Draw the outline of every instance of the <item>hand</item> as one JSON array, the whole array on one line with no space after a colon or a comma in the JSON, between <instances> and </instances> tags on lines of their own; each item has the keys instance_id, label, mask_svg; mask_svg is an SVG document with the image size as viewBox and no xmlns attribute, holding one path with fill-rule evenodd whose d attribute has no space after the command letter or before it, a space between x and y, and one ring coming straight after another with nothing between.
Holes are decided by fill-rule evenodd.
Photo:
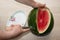
<instances>
[{"instance_id":1,"label":"hand","mask_svg":"<svg viewBox=\"0 0 60 40\"><path fill-rule=\"evenodd\" d=\"M17 30L15 29L20 30L20 33L23 32L29 31L29 27L28 29L24 29L19 25L11 25L11 26L6 28L6 31Z\"/></svg>"},{"instance_id":2,"label":"hand","mask_svg":"<svg viewBox=\"0 0 60 40\"><path fill-rule=\"evenodd\" d=\"M15 0L18 2L31 6L35 8L38 7L45 7L45 4L43 4L36 2L33 0Z\"/></svg>"},{"instance_id":3,"label":"hand","mask_svg":"<svg viewBox=\"0 0 60 40\"><path fill-rule=\"evenodd\" d=\"M7 39L15 37L22 33L26 32L30 30L29 28L25 29L24 29L19 25L11 25L11 26L6 28L6 32L8 36Z\"/></svg>"}]
</instances>

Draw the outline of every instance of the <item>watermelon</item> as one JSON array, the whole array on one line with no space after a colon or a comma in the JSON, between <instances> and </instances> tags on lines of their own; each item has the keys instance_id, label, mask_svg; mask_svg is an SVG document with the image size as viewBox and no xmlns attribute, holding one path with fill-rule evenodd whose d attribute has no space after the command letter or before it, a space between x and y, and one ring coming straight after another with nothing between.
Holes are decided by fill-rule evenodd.
<instances>
[{"instance_id":1,"label":"watermelon","mask_svg":"<svg viewBox=\"0 0 60 40\"><path fill-rule=\"evenodd\" d=\"M30 13L28 17L28 25L30 28L32 33L39 36L43 36L49 34L53 28L54 23L54 19L52 13L49 8L34 8Z\"/></svg>"}]
</instances>

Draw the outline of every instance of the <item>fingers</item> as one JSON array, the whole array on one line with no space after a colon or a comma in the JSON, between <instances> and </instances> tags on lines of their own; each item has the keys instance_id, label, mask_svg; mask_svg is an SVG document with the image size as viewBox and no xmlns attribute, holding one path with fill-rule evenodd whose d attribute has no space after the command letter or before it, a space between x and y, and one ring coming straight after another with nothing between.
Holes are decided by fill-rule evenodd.
<instances>
[{"instance_id":1,"label":"fingers","mask_svg":"<svg viewBox=\"0 0 60 40\"><path fill-rule=\"evenodd\" d=\"M19 0L15 0L15 1L25 4L34 8L39 7L43 7L41 8L45 7L45 4L42 4L37 2L33 0L21 0L23 1Z\"/></svg>"},{"instance_id":2,"label":"fingers","mask_svg":"<svg viewBox=\"0 0 60 40\"><path fill-rule=\"evenodd\" d=\"M10 26L17 28L15 29L20 29L20 31L25 32L29 31L31 29L27 28L26 29L22 28L19 24L17 25L12 25Z\"/></svg>"},{"instance_id":3,"label":"fingers","mask_svg":"<svg viewBox=\"0 0 60 40\"><path fill-rule=\"evenodd\" d=\"M6 27L5 31L6 30L7 31L11 31L12 30L14 25L13 25Z\"/></svg>"},{"instance_id":4,"label":"fingers","mask_svg":"<svg viewBox=\"0 0 60 40\"><path fill-rule=\"evenodd\" d=\"M18 24L14 25L9 26L11 27L20 27L20 25Z\"/></svg>"},{"instance_id":5,"label":"fingers","mask_svg":"<svg viewBox=\"0 0 60 40\"><path fill-rule=\"evenodd\" d=\"M26 32L30 30L29 28L28 28L26 29L21 30L24 32Z\"/></svg>"},{"instance_id":6,"label":"fingers","mask_svg":"<svg viewBox=\"0 0 60 40\"><path fill-rule=\"evenodd\" d=\"M10 26L16 29L20 29L20 33L22 30L22 32L26 32L30 30L29 28L23 29L25 28L22 28L19 24L17 25L12 25Z\"/></svg>"},{"instance_id":7,"label":"fingers","mask_svg":"<svg viewBox=\"0 0 60 40\"><path fill-rule=\"evenodd\" d=\"M37 2L33 0L31 3L31 6L34 8L38 8L39 7L43 8L46 7L46 4L44 4Z\"/></svg>"},{"instance_id":8,"label":"fingers","mask_svg":"<svg viewBox=\"0 0 60 40\"><path fill-rule=\"evenodd\" d=\"M7 27L6 28L7 31L11 31L12 30L20 27L20 25L14 25L12 24L11 26Z\"/></svg>"},{"instance_id":9,"label":"fingers","mask_svg":"<svg viewBox=\"0 0 60 40\"><path fill-rule=\"evenodd\" d=\"M46 7L46 4L41 4L39 3L38 2L37 7L44 8Z\"/></svg>"},{"instance_id":10,"label":"fingers","mask_svg":"<svg viewBox=\"0 0 60 40\"><path fill-rule=\"evenodd\" d=\"M6 27L5 31L6 30L7 31L11 31L13 29L10 27Z\"/></svg>"},{"instance_id":11,"label":"fingers","mask_svg":"<svg viewBox=\"0 0 60 40\"><path fill-rule=\"evenodd\" d=\"M6 31L12 31L10 30L15 31L13 30L18 31L21 33L23 33L29 31L31 29L27 28L25 29L23 28L19 25L12 25L6 29L8 30Z\"/></svg>"},{"instance_id":12,"label":"fingers","mask_svg":"<svg viewBox=\"0 0 60 40\"><path fill-rule=\"evenodd\" d=\"M46 7L46 4L43 4L36 2L35 1L34 6L35 8L39 7L42 8Z\"/></svg>"}]
</instances>

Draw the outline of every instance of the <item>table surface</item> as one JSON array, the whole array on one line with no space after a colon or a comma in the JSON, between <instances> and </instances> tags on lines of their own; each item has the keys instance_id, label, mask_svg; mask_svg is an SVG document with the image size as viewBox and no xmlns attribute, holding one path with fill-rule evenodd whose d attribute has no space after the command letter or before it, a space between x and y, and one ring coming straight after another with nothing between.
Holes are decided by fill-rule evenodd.
<instances>
[{"instance_id":1,"label":"table surface","mask_svg":"<svg viewBox=\"0 0 60 40\"><path fill-rule=\"evenodd\" d=\"M47 0L47 4L50 6L48 6L52 12L54 16L54 27L52 31L48 36L40 37L36 36L30 32L28 32L19 36L20 37L18 37L10 40L60 40L60 7L59 3L60 5L60 0L52 0L54 1L50 0L50 1ZM19 10L23 10L26 14L27 18L28 16L28 15L32 8L28 6L21 4L13 0L1 0L0 3L0 28L5 28L5 27L7 20L10 16L11 15L15 12Z\"/></svg>"}]
</instances>

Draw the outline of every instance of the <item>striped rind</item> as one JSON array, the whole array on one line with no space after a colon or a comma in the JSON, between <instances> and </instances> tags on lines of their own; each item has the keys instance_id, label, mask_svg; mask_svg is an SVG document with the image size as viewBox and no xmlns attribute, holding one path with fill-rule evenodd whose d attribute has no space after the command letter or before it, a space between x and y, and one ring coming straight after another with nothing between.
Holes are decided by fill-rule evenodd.
<instances>
[{"instance_id":1,"label":"striped rind","mask_svg":"<svg viewBox=\"0 0 60 40\"><path fill-rule=\"evenodd\" d=\"M52 14L50 10L48 9L46 9L50 11L48 11L50 16L49 24L46 26L48 26L44 32L38 32L37 26L36 23L36 14L38 10L38 8L34 8L30 13L28 17L28 25L30 28L32 33L38 35L42 36L50 33L53 27L54 23L53 15Z\"/></svg>"}]
</instances>

